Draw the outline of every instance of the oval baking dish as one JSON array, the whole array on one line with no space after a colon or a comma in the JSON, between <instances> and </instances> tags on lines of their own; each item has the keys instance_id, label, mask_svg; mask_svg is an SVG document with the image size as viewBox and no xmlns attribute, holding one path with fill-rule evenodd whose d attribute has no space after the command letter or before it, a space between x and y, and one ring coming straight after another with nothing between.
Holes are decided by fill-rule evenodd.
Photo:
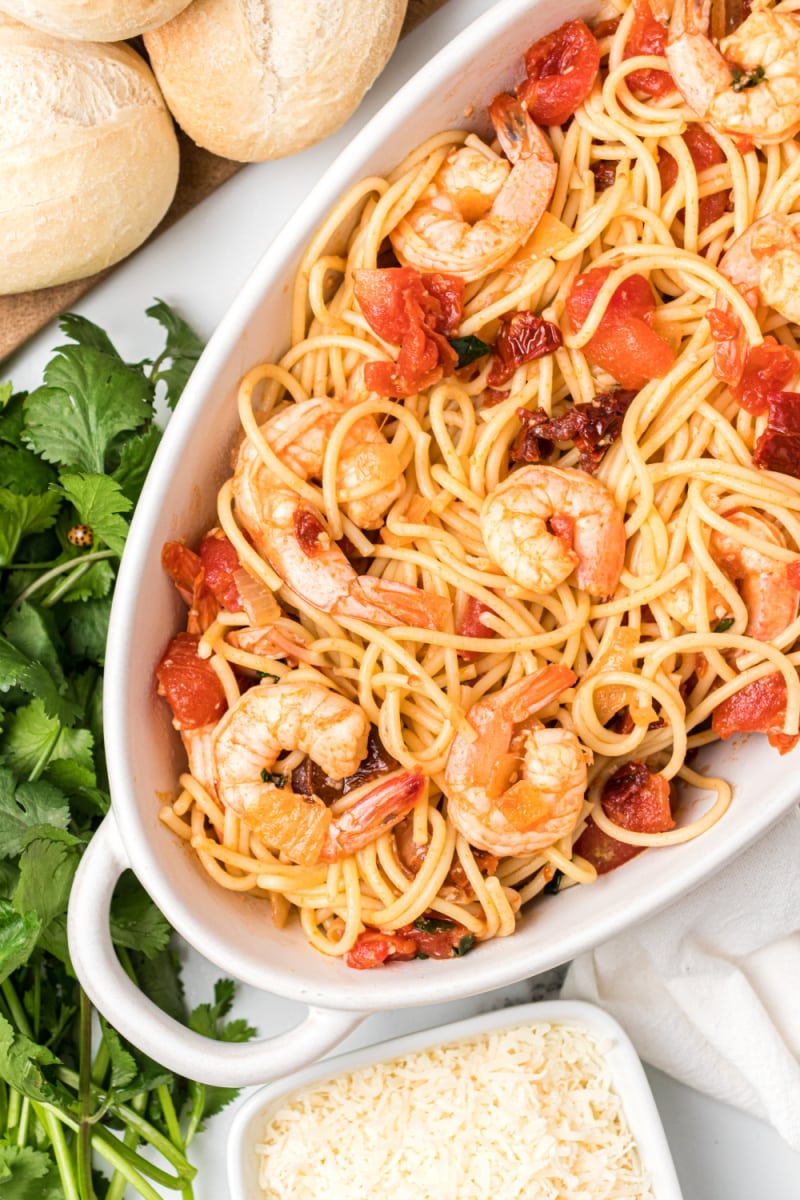
<instances>
[{"instance_id":1,"label":"oval baking dish","mask_svg":"<svg viewBox=\"0 0 800 1200\"><path fill-rule=\"evenodd\" d=\"M105 722L113 809L85 855L74 888L68 921L74 967L91 998L125 1036L172 1069L203 1081L241 1086L278 1077L330 1050L369 1012L452 1000L507 985L567 960L656 911L708 877L780 817L796 797L792 774L763 739L753 739L744 750L718 746L709 757L720 772L736 779L736 796L726 817L694 842L646 853L591 885L548 897L524 911L514 936L485 942L466 958L411 962L381 970L357 972L310 949L298 924L275 929L264 902L218 889L157 815L162 798L174 790L183 753L165 705L156 697L152 673L170 635L181 625L181 604L159 561L163 543L174 538L198 539L214 518L216 490L229 472L229 452L239 428L234 394L241 376L255 364L280 353L288 342L290 283L304 247L343 191L366 174L385 172L422 139L438 129L461 126L515 79L521 49L557 23L548 0L504 0L458 37L401 90L337 160L263 258L212 339L169 426L135 514L115 596L107 653ZM228 973L256 987L310 1006L306 1021L277 1038L239 1046L206 1041L173 1022L135 989L116 961L108 930L108 908L116 879L131 866L169 920L192 946ZM591 0L565 0L557 21L596 12Z\"/></svg>"}]
</instances>

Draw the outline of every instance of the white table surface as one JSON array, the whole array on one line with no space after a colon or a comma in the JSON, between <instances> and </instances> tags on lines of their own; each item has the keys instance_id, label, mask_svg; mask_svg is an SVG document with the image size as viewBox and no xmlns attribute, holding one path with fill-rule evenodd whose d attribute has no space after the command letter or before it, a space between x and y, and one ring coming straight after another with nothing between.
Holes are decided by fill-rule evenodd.
<instances>
[{"instance_id":1,"label":"white table surface","mask_svg":"<svg viewBox=\"0 0 800 1200\"><path fill-rule=\"evenodd\" d=\"M133 361L152 354L160 345L160 329L143 314L156 296L170 303L207 339L260 256L327 165L395 89L470 21L492 6L492 0L452 0L400 44L393 59L356 114L340 132L320 146L284 161L248 166L179 223L125 263L74 307L106 329L121 353ZM687 1200L800 1200L800 1156L792 1152L770 1127L647 1068ZM372 1016L341 1046L343 1050L465 1017L484 1010L541 997L554 981L542 978L464 1001ZM226 1200L225 1141L234 1106L219 1115L197 1142L192 1157L200 1169L195 1187L197 1200ZM234 1011L245 1016L263 1032L277 1032L296 1023L303 1011L299 1005L242 987ZM46 359L61 337L54 323L5 364L0 374L21 389L38 385ZM190 1002L209 999L217 971L186 947L186 980Z\"/></svg>"}]
</instances>

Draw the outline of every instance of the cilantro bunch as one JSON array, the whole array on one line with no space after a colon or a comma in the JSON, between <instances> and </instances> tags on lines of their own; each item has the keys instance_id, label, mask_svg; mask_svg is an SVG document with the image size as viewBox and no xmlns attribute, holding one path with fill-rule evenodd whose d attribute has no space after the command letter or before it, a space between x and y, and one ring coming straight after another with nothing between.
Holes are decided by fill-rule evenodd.
<instances>
[{"instance_id":1,"label":"cilantro bunch","mask_svg":"<svg viewBox=\"0 0 800 1200\"><path fill-rule=\"evenodd\" d=\"M101 711L105 641L113 587L131 515L162 433L155 413L173 408L202 348L197 336L160 300L147 310L166 330L166 344L159 358L128 365L99 326L73 314L62 319L61 329L71 341L57 349L44 371L44 384L25 395L0 384L0 1196L9 1200L120 1200L129 1184L147 1200L159 1200L152 1183L191 1198L194 1171L185 1152L196 1132L236 1093L179 1079L128 1045L104 1020L98 1020L73 973L66 936L66 910L71 884L81 856L110 803L103 751ZM112 936L123 966L139 987L167 1012L207 1036L240 1041L254 1034L244 1021L226 1021L235 985L219 980L213 1002L186 1012L177 953L170 946L171 927L129 872L120 881L112 907Z\"/></svg>"}]
</instances>

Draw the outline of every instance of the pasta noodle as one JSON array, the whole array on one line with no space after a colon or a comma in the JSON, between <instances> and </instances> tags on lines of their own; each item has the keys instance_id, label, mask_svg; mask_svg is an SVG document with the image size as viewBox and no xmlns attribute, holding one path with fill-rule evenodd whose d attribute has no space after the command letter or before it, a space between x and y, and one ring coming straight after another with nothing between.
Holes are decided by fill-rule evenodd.
<instances>
[{"instance_id":1,"label":"pasta noodle","mask_svg":"<svg viewBox=\"0 0 800 1200\"><path fill-rule=\"evenodd\" d=\"M221 886L269 898L278 924L296 910L311 946L358 966L421 954L465 953L473 941L512 934L522 906L545 890L589 883L639 850L699 837L723 816L732 799L730 783L696 772L689 756L720 735L760 729L784 752L799 735L800 459L769 458L769 447L795 435L772 411L798 376L797 314L757 268L779 253L796 270L792 214L800 210L800 156L794 133L760 138L761 76L745 78L752 134L699 116L664 73L679 64L679 37L660 25L668 55L636 53L638 29L659 22L644 0L613 0L588 35L573 21L551 36L601 61L570 115L531 129L541 94L528 54L528 81L490 108L498 138L490 144L463 129L436 133L384 178L367 178L345 195L313 239L296 274L290 347L280 361L251 369L238 390L244 441L233 478L220 490L212 550L225 544L228 567L172 543L164 562L191 602L189 667L171 645L158 674L186 743L190 770L162 817ZM220 710L187 720L175 709L175 672L200 671ZM345 763L370 725L370 760L314 773L307 759L331 740L330 760ZM290 810L320 829L316 852L280 825ZM680 799L686 787L709 794L706 810L689 821ZM746 242L762 221L773 241Z\"/></svg>"}]
</instances>

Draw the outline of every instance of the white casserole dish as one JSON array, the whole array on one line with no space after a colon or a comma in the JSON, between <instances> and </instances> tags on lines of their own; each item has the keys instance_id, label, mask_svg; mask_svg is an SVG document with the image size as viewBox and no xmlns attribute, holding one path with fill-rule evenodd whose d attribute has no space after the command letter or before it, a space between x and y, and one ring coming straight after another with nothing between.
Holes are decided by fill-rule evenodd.
<instances>
[{"instance_id":1,"label":"white casserole dish","mask_svg":"<svg viewBox=\"0 0 800 1200\"><path fill-rule=\"evenodd\" d=\"M627 1035L615 1020L593 1005L575 1001L545 1001L506 1008L384 1042L319 1062L274 1084L256 1090L239 1109L228 1136L227 1161L230 1200L257 1200L263 1194L259 1186L259 1162L255 1146L264 1133L266 1112L290 1093L333 1075L345 1073L444 1044L468 1039L500 1029L543 1023L566 1024L583 1029L601 1044L615 1090L620 1097L643 1167L649 1175L655 1200L683 1200L663 1127L643 1067Z\"/></svg>"},{"instance_id":2,"label":"white casserole dish","mask_svg":"<svg viewBox=\"0 0 800 1200\"><path fill-rule=\"evenodd\" d=\"M593 0L565 0L555 13L547 0L504 0L457 37L393 98L339 157L265 255L210 342L171 421L138 506L119 575L110 628L105 681L105 723L113 808L84 857L74 886L69 915L70 948L76 971L92 1000L132 1042L174 1070L205 1082L241 1086L280 1077L333 1048L370 1012L447 1001L505 986L561 963L602 942L673 901L731 859L789 809L798 792L787 763L761 738L753 738L744 750L720 745L710 756L716 769L737 781L734 803L725 818L692 843L646 853L590 887L577 887L535 904L524 913L513 938L490 941L466 957L357 972L308 948L299 926L273 929L267 904L217 888L185 847L158 821L159 798L174 791L184 756L166 705L155 694L153 671L171 634L184 624L183 606L160 565L161 546L171 538L198 539L214 520L216 490L229 472L229 450L239 428L234 397L238 380L253 364L280 355L288 343L290 285L302 249L345 188L367 174L385 172L424 138L442 127L480 126L481 111L497 92L520 81L524 49L563 20L594 13ZM224 971L253 986L310 1006L306 1021L279 1037L243 1046L205 1040L169 1019L133 986L118 964L109 936L108 905L119 874L130 866L183 938Z\"/></svg>"}]
</instances>

